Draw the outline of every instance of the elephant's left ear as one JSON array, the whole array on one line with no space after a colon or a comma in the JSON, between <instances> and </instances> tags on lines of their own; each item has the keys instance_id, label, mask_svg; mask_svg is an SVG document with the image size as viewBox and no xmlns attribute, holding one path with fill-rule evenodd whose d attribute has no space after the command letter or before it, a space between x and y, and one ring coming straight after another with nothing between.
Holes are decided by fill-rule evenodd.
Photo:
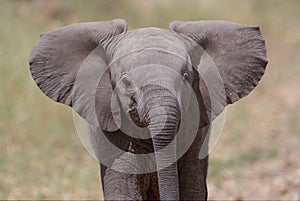
<instances>
[{"instance_id":1,"label":"elephant's left ear","mask_svg":"<svg viewBox=\"0 0 300 201\"><path fill-rule=\"evenodd\" d=\"M265 42L261 34L259 27L255 26L249 26L223 21L193 21L185 22L175 21L170 23L170 29L175 32L182 34L195 41L202 47L211 58L217 67L224 84L226 94L227 104L233 103L250 93L258 83L263 75L267 64Z\"/></svg>"}]
</instances>

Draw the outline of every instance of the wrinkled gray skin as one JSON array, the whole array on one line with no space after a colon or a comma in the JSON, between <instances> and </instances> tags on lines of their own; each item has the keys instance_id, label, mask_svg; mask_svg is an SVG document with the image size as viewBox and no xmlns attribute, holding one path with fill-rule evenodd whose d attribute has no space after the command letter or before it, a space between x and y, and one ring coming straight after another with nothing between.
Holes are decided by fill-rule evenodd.
<instances>
[{"instance_id":1,"label":"wrinkled gray skin","mask_svg":"<svg viewBox=\"0 0 300 201\"><path fill-rule=\"evenodd\" d=\"M233 103L245 96L256 86L264 73L267 63L265 45L262 36L258 27L241 25L223 21L213 21L171 22L169 31L155 28L147 28L135 30L126 33L127 27L125 20L117 19L111 21L75 24L64 27L41 35L41 39L34 47L30 56L30 67L33 78L41 90L53 100L70 106L91 124L90 129L90 138L96 155L101 162L103 153L109 154L98 135L100 128L112 143L121 149L133 153L149 153L155 151L154 161L158 168L167 161L172 161L176 156L176 145L169 150L158 154L156 151L170 143L177 133L181 120L181 91L176 96L166 88L155 84L144 85L143 87L135 86L137 79L142 79L142 83L150 79L154 79L153 83L158 83L162 80L170 80L171 85L181 82L178 78L166 75L151 76L146 70L140 78L134 77L137 67L150 64L166 66L183 77L185 82L190 84L197 99L200 113L200 120L198 124L198 132L187 152L174 163L165 168L155 172L143 174L129 174L116 171L110 166L101 164L101 176L105 199L150 200L207 199L206 179L208 162L208 156L203 159L198 159L199 152L212 119L211 114L217 116L227 104ZM220 98L220 104L222 108L217 111L212 111L207 90L197 70L198 65L202 55L196 49L200 46L207 52L216 66L222 78L227 97ZM75 79L86 57L97 48L90 59L103 74L100 78L94 99L85 101L90 92L83 85L89 82L89 72L75 90ZM124 134L120 129L119 123L113 119L121 119L123 126L131 121L139 128L148 130L148 139L137 139ZM119 160L121 155L111 156L111 164ZM93 121L92 109L95 109L98 126ZM138 162L133 166L147 166L147 161ZM120 168L134 168L124 161ZM159 129L163 122L163 128Z\"/></svg>"}]
</instances>

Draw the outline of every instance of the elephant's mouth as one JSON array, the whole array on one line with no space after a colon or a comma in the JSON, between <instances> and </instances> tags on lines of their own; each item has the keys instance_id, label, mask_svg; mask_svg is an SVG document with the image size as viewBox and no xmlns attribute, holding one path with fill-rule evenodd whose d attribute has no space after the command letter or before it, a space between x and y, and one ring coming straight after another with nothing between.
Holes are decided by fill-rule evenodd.
<instances>
[{"instance_id":1,"label":"elephant's mouth","mask_svg":"<svg viewBox=\"0 0 300 201\"><path fill-rule=\"evenodd\" d=\"M141 118L138 111L138 105L134 97L132 95L127 112L129 115L129 116L134 124L139 127L144 128L149 126L149 122L145 119ZM179 117L177 124L176 132L178 132L179 129L181 124L181 120Z\"/></svg>"},{"instance_id":2,"label":"elephant's mouth","mask_svg":"<svg viewBox=\"0 0 300 201\"><path fill-rule=\"evenodd\" d=\"M137 103L135 99L133 98L131 98L131 101L129 105L128 112L129 115L132 120L135 124L136 125L140 127L147 127L148 125L148 123L144 121L141 120L138 114L137 107Z\"/></svg>"}]
</instances>

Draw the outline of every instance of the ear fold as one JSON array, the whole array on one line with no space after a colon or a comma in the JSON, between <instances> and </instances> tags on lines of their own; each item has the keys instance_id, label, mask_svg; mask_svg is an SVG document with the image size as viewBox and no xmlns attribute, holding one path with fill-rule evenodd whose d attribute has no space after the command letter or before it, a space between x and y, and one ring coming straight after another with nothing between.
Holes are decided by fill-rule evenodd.
<instances>
[{"instance_id":1,"label":"ear fold","mask_svg":"<svg viewBox=\"0 0 300 201\"><path fill-rule=\"evenodd\" d=\"M91 80L96 81L101 79L101 86L106 86L99 102L102 103L97 110L104 111L109 111L111 106L110 101L112 90L109 74L106 64L106 55L102 47L105 42L111 39L115 36L126 32L127 28L126 22L121 19L116 19L111 21L84 23L74 24L46 33L42 34L40 39L34 47L30 55L29 62L31 72L34 80L43 93L55 101L72 107L84 118L89 122L95 114L91 115L91 111L95 111L94 105L88 105L91 103L85 100L87 95L96 95L92 93L96 90L98 83L92 83ZM116 125L110 122L106 126L106 122L100 118L100 125L107 130L116 130ZM94 102L96 97L89 97ZM85 61L88 56L88 61ZM113 122L113 119L108 120ZM74 88L75 82L77 82Z\"/></svg>"},{"instance_id":2,"label":"ear fold","mask_svg":"<svg viewBox=\"0 0 300 201\"><path fill-rule=\"evenodd\" d=\"M264 73L267 63L265 43L258 26L249 26L223 21L193 21L185 22L175 21L170 24L170 30L171 30L191 39L201 46L210 57L218 69L224 84L226 95L226 100L227 104L233 103L250 93L258 83Z\"/></svg>"}]
</instances>

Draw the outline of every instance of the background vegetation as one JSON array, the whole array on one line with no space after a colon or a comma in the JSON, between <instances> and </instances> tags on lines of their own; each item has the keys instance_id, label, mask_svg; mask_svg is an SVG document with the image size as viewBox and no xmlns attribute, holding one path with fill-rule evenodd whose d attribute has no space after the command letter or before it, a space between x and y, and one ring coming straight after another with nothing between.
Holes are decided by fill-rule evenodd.
<instances>
[{"instance_id":1,"label":"background vegetation","mask_svg":"<svg viewBox=\"0 0 300 201\"><path fill-rule=\"evenodd\" d=\"M258 88L248 97L233 105L228 107L225 128L221 139L211 155L208 180L209 199L278 199L299 200L300 190L300 88L299 69L300 59L300 1L225 1L219 0L201 1L181 0L143 1L136 0L126 1L10 1L0 0L0 195L0 199L97 199L101 198L98 168L97 164L82 146L74 128L71 110L63 105L56 104L40 92L31 77L28 66L28 56L33 46L39 38L39 34L69 24L78 22L108 20L114 18L123 18L127 20L130 29L152 26L168 29L168 22L176 19L187 20L221 19L246 24L255 24L260 26L267 43L269 63L266 73Z\"/></svg>"}]
</instances>

